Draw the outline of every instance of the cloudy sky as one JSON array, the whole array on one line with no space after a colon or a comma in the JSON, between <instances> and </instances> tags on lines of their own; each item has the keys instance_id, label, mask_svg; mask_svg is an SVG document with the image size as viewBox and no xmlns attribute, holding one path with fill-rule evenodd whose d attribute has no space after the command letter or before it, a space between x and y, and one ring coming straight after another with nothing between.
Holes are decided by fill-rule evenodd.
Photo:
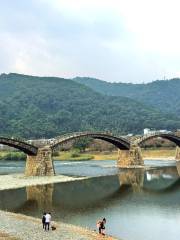
<instances>
[{"instance_id":1,"label":"cloudy sky","mask_svg":"<svg viewBox=\"0 0 180 240\"><path fill-rule=\"evenodd\" d=\"M94 77L108 81L115 82L147 82L159 79L180 77L180 13L179 15L180 4L180 0L71 0L0 0L0 72L16 72L20 73L44 76L56 76L70 78L77 76L85 76Z\"/></svg>"}]
</instances>

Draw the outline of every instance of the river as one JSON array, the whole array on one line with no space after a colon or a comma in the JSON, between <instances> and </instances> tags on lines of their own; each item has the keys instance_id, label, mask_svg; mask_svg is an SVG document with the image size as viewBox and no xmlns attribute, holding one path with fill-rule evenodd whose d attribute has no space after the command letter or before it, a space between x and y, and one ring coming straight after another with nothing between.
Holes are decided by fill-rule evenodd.
<instances>
[{"instance_id":1,"label":"river","mask_svg":"<svg viewBox=\"0 0 180 240\"><path fill-rule=\"evenodd\" d=\"M65 222L87 227L93 230L96 229L96 221L101 218L106 217L107 221L106 227L107 233L126 240L154 240L158 239L175 240L180 239L180 185L179 172L174 161L146 161L145 163L153 168L145 171L141 169L134 170L130 169L124 170L116 168L116 161L109 161L100 161L60 162L56 161L55 164L56 173L77 176L88 176L92 178L79 181L30 187L13 190L5 190L0 192L0 209L40 217L43 211L51 211L54 220L60 220ZM25 162L0 161L0 174L19 173L24 171Z\"/></svg>"}]
</instances>

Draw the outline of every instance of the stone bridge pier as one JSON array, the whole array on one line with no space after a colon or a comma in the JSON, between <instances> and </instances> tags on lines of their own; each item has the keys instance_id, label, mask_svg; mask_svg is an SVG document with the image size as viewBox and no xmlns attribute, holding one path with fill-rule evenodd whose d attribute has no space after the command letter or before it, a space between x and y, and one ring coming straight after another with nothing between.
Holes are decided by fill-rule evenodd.
<instances>
[{"instance_id":1,"label":"stone bridge pier","mask_svg":"<svg viewBox=\"0 0 180 240\"><path fill-rule=\"evenodd\" d=\"M138 146L133 144L131 145L129 150L118 150L118 155L117 166L123 168L133 168L137 167L144 166L144 162L142 157L141 148Z\"/></svg>"},{"instance_id":2,"label":"stone bridge pier","mask_svg":"<svg viewBox=\"0 0 180 240\"><path fill-rule=\"evenodd\" d=\"M178 145L176 148L175 159L178 161L180 161L180 147Z\"/></svg>"},{"instance_id":3,"label":"stone bridge pier","mask_svg":"<svg viewBox=\"0 0 180 240\"><path fill-rule=\"evenodd\" d=\"M55 175L54 167L52 159L52 150L51 148L47 146L48 147L39 148L37 153L38 154L34 156L32 155L27 155L26 165L25 172L25 176L51 176Z\"/></svg>"}]
</instances>

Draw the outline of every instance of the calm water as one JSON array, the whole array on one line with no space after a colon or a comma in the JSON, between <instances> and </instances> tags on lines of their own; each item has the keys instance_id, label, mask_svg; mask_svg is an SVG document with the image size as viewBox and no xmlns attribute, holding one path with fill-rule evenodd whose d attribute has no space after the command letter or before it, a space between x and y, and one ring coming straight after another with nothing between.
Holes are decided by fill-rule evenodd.
<instances>
[{"instance_id":1,"label":"calm water","mask_svg":"<svg viewBox=\"0 0 180 240\"><path fill-rule=\"evenodd\" d=\"M84 162L55 162L56 173L80 176L95 176L97 177L80 181L23 188L15 190L0 191L0 208L35 216L40 216L42 211L47 210L52 212L54 219L95 229L97 219L103 217L107 217L107 231L108 233L126 240L153 240L160 239L175 240L180 239L180 185L179 174L180 170L176 168L175 163L172 162L172 166L167 162L163 162L163 168L161 161L153 162L149 161L145 163L154 167L149 171L138 170L120 170L116 168L115 161L88 161ZM0 162L1 174L24 171L24 162Z\"/></svg>"}]
</instances>

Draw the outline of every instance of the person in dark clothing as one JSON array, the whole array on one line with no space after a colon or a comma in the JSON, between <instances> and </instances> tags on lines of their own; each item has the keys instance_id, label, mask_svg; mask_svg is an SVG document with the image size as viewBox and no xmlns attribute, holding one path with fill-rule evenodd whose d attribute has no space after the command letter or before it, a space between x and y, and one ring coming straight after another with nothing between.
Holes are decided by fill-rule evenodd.
<instances>
[{"instance_id":1,"label":"person in dark clothing","mask_svg":"<svg viewBox=\"0 0 180 240\"><path fill-rule=\"evenodd\" d=\"M44 212L42 217L42 221L43 229L45 229L45 223L46 217L45 219L46 213Z\"/></svg>"},{"instance_id":2,"label":"person in dark clothing","mask_svg":"<svg viewBox=\"0 0 180 240\"><path fill-rule=\"evenodd\" d=\"M101 231L100 231L102 235L105 235L105 229L106 219L104 217L100 225Z\"/></svg>"},{"instance_id":3,"label":"person in dark clothing","mask_svg":"<svg viewBox=\"0 0 180 240\"><path fill-rule=\"evenodd\" d=\"M98 220L96 224L96 225L98 229L100 235L101 233L101 220Z\"/></svg>"},{"instance_id":4,"label":"person in dark clothing","mask_svg":"<svg viewBox=\"0 0 180 240\"><path fill-rule=\"evenodd\" d=\"M105 228L106 220L107 219L103 218L104 219L97 222L97 226L99 231L99 234L105 235Z\"/></svg>"},{"instance_id":5,"label":"person in dark clothing","mask_svg":"<svg viewBox=\"0 0 180 240\"><path fill-rule=\"evenodd\" d=\"M102 221L101 223L100 221L98 229L99 230L99 234L101 234L101 225Z\"/></svg>"}]
</instances>

